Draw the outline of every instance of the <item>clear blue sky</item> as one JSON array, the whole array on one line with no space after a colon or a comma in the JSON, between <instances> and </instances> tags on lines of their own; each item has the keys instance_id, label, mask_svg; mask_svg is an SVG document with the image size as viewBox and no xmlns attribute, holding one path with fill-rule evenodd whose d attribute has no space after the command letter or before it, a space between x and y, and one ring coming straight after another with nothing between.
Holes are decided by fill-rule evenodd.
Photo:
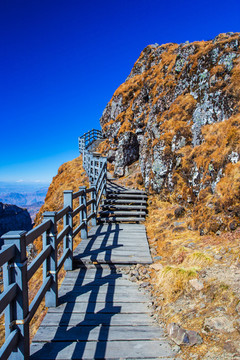
<instances>
[{"instance_id":1,"label":"clear blue sky","mask_svg":"<svg viewBox=\"0 0 240 360\"><path fill-rule=\"evenodd\" d=\"M150 44L157 43L180 42L212 39L219 33L231 31L235 32L240 31L240 0L217 1L205 0L200 1L114 0L91 1L73 0L0 0L0 106L1 132L0 181L50 181L61 164L78 156L77 137L91 128L100 128L99 121L101 114L116 88L125 80L143 48Z\"/></svg>"}]
</instances>

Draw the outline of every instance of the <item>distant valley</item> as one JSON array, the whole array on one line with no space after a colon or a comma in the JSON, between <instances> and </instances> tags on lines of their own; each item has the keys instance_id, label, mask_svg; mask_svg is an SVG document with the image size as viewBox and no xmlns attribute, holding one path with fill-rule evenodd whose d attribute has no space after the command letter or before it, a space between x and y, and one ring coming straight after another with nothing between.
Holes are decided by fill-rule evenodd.
<instances>
[{"instance_id":1,"label":"distant valley","mask_svg":"<svg viewBox=\"0 0 240 360\"><path fill-rule=\"evenodd\" d=\"M30 215L33 222L34 222L35 217L38 212L40 208L43 204L47 193L48 187L46 184L31 184L21 183L19 184L0 182L0 202L7 204L12 204L27 209Z\"/></svg>"}]
</instances>

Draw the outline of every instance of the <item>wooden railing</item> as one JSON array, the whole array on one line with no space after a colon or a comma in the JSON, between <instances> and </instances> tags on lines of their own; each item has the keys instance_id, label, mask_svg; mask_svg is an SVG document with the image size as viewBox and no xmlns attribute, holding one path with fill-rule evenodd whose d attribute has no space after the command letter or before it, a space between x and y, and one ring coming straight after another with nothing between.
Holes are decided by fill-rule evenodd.
<instances>
[{"instance_id":1,"label":"wooden railing","mask_svg":"<svg viewBox=\"0 0 240 360\"><path fill-rule=\"evenodd\" d=\"M79 150L80 154L82 153L85 148L85 150L87 149L92 145L94 141L98 140L102 140L103 138L102 132L99 130L93 129L89 131L88 132L83 134L82 136L78 138L79 142Z\"/></svg>"},{"instance_id":2,"label":"wooden railing","mask_svg":"<svg viewBox=\"0 0 240 360\"><path fill-rule=\"evenodd\" d=\"M85 240L88 236L88 228L90 220L92 226L97 225L97 216L100 203L103 196L106 190L106 181L107 167L106 158L90 156L86 161L85 166L89 175L90 183L90 187L81 186L78 192L73 193L72 189L64 191L64 206L59 212L44 212L42 223L29 232L21 231L11 231L1 237L4 243L0 252L0 267L3 266L3 280L4 290L0 296L0 315L4 310L5 320L5 342L0 351L0 359L4 360L9 358L14 359L28 359L30 346L29 331L29 324L44 297L46 307L56 307L58 304L58 274L63 265L65 270L73 270L73 241L77 234L81 231L81 238ZM31 303L29 305L29 297L28 282L41 266L43 266L42 285ZM41 236L42 238L42 250L29 265L27 258L27 246ZM63 248L61 259L57 257L60 243ZM73 199L79 199L79 206L73 209ZM79 216L79 225L74 227L73 220L77 216ZM59 233L58 228L58 222L63 223L63 228Z\"/></svg>"}]
</instances>

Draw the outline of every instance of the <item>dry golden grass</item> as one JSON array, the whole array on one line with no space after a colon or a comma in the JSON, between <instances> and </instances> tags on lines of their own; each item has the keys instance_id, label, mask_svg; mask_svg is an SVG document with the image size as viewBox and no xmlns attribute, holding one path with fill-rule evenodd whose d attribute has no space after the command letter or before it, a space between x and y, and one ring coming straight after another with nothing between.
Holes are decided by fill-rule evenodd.
<instances>
[{"instance_id":1,"label":"dry golden grass","mask_svg":"<svg viewBox=\"0 0 240 360\"><path fill-rule=\"evenodd\" d=\"M221 316L222 313L232 321L237 320L236 306L240 298L240 293L238 285L238 277L231 268L237 269L236 265L240 263L240 255L239 244L240 230L233 232L225 232L218 236L214 235L200 236L198 231L188 230L188 224L192 222L192 208L186 209L185 213L179 218L175 218L175 211L178 206L174 201L168 202L162 201L158 195L149 196L149 215L145 221L150 247L156 250L156 255L162 258L156 262L162 265L162 269L158 270L151 269L152 284L154 288L153 292L157 305L162 308L158 315L161 322L169 323L175 322L187 329L198 331L204 340L203 344L189 348L190 347L181 347L181 357L185 360L189 360L194 353L199 359L204 358L210 348L214 350L215 358L224 351L226 342L230 336L234 345L239 344L240 338L238 327L230 334L225 332L217 333L204 331L205 320L210 317ZM203 290L197 291L190 285L189 280L195 278L204 284ZM217 259L223 253L223 259Z\"/></svg>"}]
</instances>

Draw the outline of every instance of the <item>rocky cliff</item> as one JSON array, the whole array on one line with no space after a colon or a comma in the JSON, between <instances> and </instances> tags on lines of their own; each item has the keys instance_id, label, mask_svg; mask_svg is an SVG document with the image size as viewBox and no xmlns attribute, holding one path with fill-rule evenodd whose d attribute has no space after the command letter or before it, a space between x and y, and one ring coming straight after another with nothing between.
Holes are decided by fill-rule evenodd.
<instances>
[{"instance_id":1,"label":"rocky cliff","mask_svg":"<svg viewBox=\"0 0 240 360\"><path fill-rule=\"evenodd\" d=\"M0 202L0 236L9 231L18 230L24 230L29 231L32 227L32 223L31 218L27 210L19 207L15 205L4 204Z\"/></svg>"},{"instance_id":2,"label":"rocky cliff","mask_svg":"<svg viewBox=\"0 0 240 360\"><path fill-rule=\"evenodd\" d=\"M142 52L126 81L116 91L104 111L100 121L104 135L109 139L105 143L105 151L114 166L115 175L123 176L128 166L138 160L145 185L149 192L160 193L163 199L175 201L185 206L193 206L195 214L193 228L199 228L203 233L225 229L234 220L238 222L240 214L239 191L240 180L239 176L240 136L240 33L221 34L211 41L177 44L172 43L161 45L156 44L147 46Z\"/></svg>"}]
</instances>

